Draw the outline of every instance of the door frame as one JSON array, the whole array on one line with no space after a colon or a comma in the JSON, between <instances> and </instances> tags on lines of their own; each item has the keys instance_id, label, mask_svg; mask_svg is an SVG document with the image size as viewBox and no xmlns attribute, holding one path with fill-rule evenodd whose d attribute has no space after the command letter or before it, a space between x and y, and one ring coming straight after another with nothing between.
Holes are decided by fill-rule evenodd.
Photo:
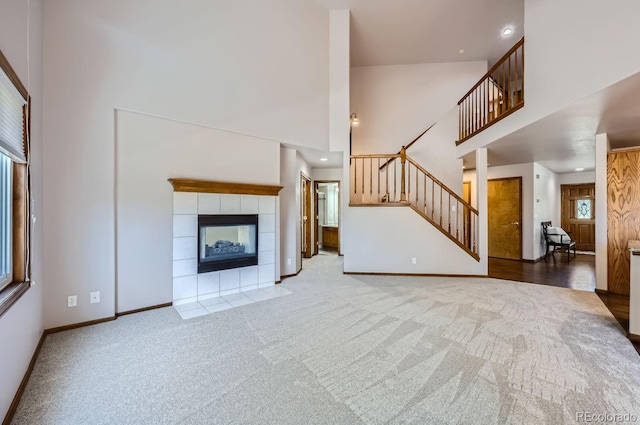
<instances>
[{"instance_id":1,"label":"door frame","mask_svg":"<svg viewBox=\"0 0 640 425\"><path fill-rule=\"evenodd\" d=\"M594 188L593 197L588 198L592 200L592 219L593 223L588 223L595 227L596 223L597 217L595 217L596 207L595 186L595 182L588 183L566 184L560 185L560 226L570 232L571 231L569 221L569 217L565 218L565 189L585 187ZM595 251L595 240L594 242L594 253ZM570 214L570 211L566 211L567 214ZM571 238L575 240L575 236ZM566 223L567 227L564 227ZM595 236L595 229L594 234Z\"/></svg>"},{"instance_id":2,"label":"door frame","mask_svg":"<svg viewBox=\"0 0 640 425\"><path fill-rule=\"evenodd\" d=\"M340 236L341 226L341 201L340 180L314 180L313 184L314 192L314 201L315 205L314 212L314 255L318 254L318 210L318 183L337 183L338 191L338 256L342 255L341 250L341 240Z\"/></svg>"},{"instance_id":3,"label":"door frame","mask_svg":"<svg viewBox=\"0 0 640 425\"><path fill-rule=\"evenodd\" d=\"M519 222L520 243L519 247L518 254L519 259L513 261L523 261L523 238L522 207L523 200L522 195L522 176L517 176L515 177L508 177L491 179L487 179L487 185L489 181L519 180L519 219L518 224ZM488 190L487 192L487 208L488 206ZM489 226L487 226L487 236L489 232ZM491 257L487 256L490 258L501 258L499 257ZM488 245L487 248L488 251Z\"/></svg>"},{"instance_id":4,"label":"door frame","mask_svg":"<svg viewBox=\"0 0 640 425\"><path fill-rule=\"evenodd\" d=\"M312 182L311 178L306 175L302 172L300 172L300 184L301 206L301 215L300 219L301 229L301 243L300 250L303 258L309 258L312 256L311 241L312 243L311 223L312 221L310 216L312 211L311 204L311 193L312 187L311 182ZM304 217L306 216L307 218L306 223ZM307 242L305 248L305 241Z\"/></svg>"}]
</instances>

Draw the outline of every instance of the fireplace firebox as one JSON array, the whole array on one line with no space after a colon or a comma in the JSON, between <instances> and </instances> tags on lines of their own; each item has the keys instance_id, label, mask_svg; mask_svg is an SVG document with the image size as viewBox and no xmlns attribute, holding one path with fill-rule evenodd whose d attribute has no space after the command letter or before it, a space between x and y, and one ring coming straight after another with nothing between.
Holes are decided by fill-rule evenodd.
<instances>
[{"instance_id":1,"label":"fireplace firebox","mask_svg":"<svg viewBox=\"0 0 640 425\"><path fill-rule=\"evenodd\" d=\"M204 273L214 271L250 266L258 264L258 215L198 215L198 273Z\"/></svg>"}]
</instances>

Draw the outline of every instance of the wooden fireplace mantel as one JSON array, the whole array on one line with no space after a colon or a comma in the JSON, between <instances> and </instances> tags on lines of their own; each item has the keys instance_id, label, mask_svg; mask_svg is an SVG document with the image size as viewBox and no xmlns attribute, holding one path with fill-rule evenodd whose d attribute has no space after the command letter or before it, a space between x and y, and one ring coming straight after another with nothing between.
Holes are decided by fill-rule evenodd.
<instances>
[{"instance_id":1,"label":"wooden fireplace mantel","mask_svg":"<svg viewBox=\"0 0 640 425\"><path fill-rule=\"evenodd\" d=\"M209 193L232 194L258 195L277 196L283 186L262 185L241 183L223 182L189 179L171 178L167 180L172 184L175 192L190 192Z\"/></svg>"}]
</instances>

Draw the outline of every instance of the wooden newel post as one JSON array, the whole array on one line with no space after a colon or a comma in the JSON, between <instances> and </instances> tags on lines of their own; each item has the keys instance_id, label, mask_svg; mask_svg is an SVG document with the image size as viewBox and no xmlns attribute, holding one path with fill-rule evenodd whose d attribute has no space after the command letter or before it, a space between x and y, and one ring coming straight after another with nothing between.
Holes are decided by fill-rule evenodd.
<instances>
[{"instance_id":1,"label":"wooden newel post","mask_svg":"<svg viewBox=\"0 0 640 425\"><path fill-rule=\"evenodd\" d=\"M401 202L406 202L407 200L406 196L405 183L405 172L406 154L406 150L405 146L402 146L400 154L401 154L401 198Z\"/></svg>"}]
</instances>

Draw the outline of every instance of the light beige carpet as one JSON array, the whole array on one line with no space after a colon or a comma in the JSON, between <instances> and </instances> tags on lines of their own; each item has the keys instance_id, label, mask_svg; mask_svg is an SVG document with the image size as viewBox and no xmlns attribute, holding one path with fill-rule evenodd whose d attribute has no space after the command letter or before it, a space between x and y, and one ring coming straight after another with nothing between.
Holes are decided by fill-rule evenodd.
<instances>
[{"instance_id":1,"label":"light beige carpet","mask_svg":"<svg viewBox=\"0 0 640 425\"><path fill-rule=\"evenodd\" d=\"M626 339L621 328L594 293L489 279L425 278L362 276L343 276L340 257L320 256L306 262L300 276L283 281L289 295L184 321L172 307L123 317L117 321L48 336L13 423L20 424L479 424L571 424L588 415L640 415L640 357Z\"/></svg>"}]
</instances>

